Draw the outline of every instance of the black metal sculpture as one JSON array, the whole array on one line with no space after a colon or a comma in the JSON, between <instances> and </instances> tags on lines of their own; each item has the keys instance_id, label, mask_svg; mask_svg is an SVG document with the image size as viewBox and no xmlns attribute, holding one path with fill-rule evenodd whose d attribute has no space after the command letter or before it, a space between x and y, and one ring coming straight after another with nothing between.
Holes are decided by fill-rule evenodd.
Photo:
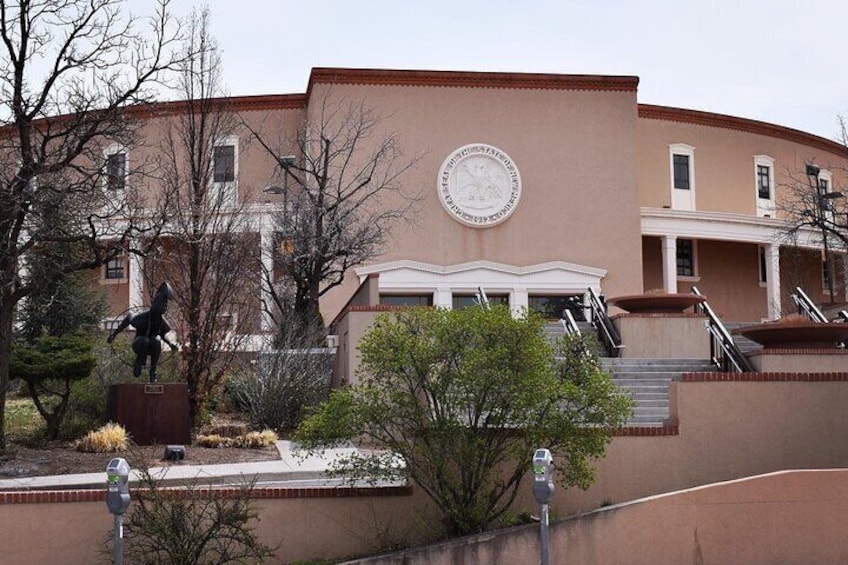
<instances>
[{"instance_id":1,"label":"black metal sculpture","mask_svg":"<svg viewBox=\"0 0 848 565\"><path fill-rule=\"evenodd\" d=\"M136 329L136 336L132 342L132 348L136 355L134 366L134 377L139 378L148 357L150 357L150 363L149 378L151 383L156 382L156 370L161 351L160 337L173 351L177 349L176 345L168 340L166 335L171 329L164 316L169 300L174 296L172 288L168 282L163 282L157 290L149 310L136 315L128 314L118 327L114 329L106 341L111 344L118 334L131 325Z\"/></svg>"}]
</instances>

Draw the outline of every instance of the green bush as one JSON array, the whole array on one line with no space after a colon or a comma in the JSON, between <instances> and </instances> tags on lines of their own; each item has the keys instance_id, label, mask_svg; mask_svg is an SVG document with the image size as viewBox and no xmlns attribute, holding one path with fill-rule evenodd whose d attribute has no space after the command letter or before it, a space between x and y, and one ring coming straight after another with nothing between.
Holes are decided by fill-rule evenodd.
<instances>
[{"instance_id":1,"label":"green bush","mask_svg":"<svg viewBox=\"0 0 848 565\"><path fill-rule=\"evenodd\" d=\"M30 396L36 408L46 423L46 432L49 439L57 439L70 400L72 384L89 376L97 364L97 359L93 352L92 338L83 334L74 334L59 337L47 336L38 338L31 344L13 344L10 360L10 378L25 381Z\"/></svg>"}]
</instances>

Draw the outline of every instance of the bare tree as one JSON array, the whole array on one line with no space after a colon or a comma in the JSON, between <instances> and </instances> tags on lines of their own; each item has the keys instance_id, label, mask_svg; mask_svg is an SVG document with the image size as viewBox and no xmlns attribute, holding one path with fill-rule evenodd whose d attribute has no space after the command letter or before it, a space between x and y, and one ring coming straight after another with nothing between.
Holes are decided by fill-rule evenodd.
<instances>
[{"instance_id":1,"label":"bare tree","mask_svg":"<svg viewBox=\"0 0 848 565\"><path fill-rule=\"evenodd\" d=\"M844 290L845 282L837 269L836 255L848 249L848 207L841 187L831 184L831 179L825 179L821 173L823 168L815 163L808 162L801 171L788 171L786 175L786 193L779 206L787 222L787 238L794 243L798 241L800 232L805 232L821 247L826 273L826 282L830 296L830 301L834 303L837 290ZM845 122L841 120L843 135L843 143L848 141Z\"/></svg>"},{"instance_id":2,"label":"bare tree","mask_svg":"<svg viewBox=\"0 0 848 565\"><path fill-rule=\"evenodd\" d=\"M167 0L160 0L152 17L144 21L129 16L121 0L58 1L54 0L12 0L0 2L0 391L6 391L15 307L42 282L26 275L26 256L50 241L72 244L81 252L54 275L97 267L122 252L141 235L154 234L160 218L143 212L142 205L149 208L150 202L139 202L132 190L107 191L103 172L104 148L113 142L131 146L136 128L129 107L152 100L157 84L177 61L178 31L169 14ZM56 226L41 216L45 202L60 202L75 220ZM4 403L0 401L0 448L5 448Z\"/></svg>"},{"instance_id":3,"label":"bare tree","mask_svg":"<svg viewBox=\"0 0 848 565\"><path fill-rule=\"evenodd\" d=\"M180 93L185 101L179 113L171 119L163 141L161 169L167 191L172 193L169 220L155 251L146 262L145 275L150 289L167 278L175 289L175 313L171 314L181 346L181 373L189 388L191 423L197 424L210 397L221 385L250 323L258 309L258 283L251 250L259 244L249 236L243 205L237 194L235 167L237 146L223 143L237 131L239 123L222 96L220 55L215 42L209 32L210 18L208 9L192 14L187 26L189 44L180 75Z\"/></svg>"},{"instance_id":4,"label":"bare tree","mask_svg":"<svg viewBox=\"0 0 848 565\"><path fill-rule=\"evenodd\" d=\"M264 307L279 328L293 320L308 327L324 329L319 308L320 297L342 283L346 271L383 253L391 228L399 221L410 221L419 197L403 188L402 177L418 160L404 158L398 139L394 134L380 135L384 120L360 103L331 102L324 98L314 119L305 118L299 127L296 140L283 140L275 146L260 132L251 130L258 141L279 163L280 186L273 191L282 194L281 211L274 217L275 244L274 269L264 269L263 274L271 299ZM275 280L275 273L281 274L280 280Z\"/></svg>"}]
</instances>

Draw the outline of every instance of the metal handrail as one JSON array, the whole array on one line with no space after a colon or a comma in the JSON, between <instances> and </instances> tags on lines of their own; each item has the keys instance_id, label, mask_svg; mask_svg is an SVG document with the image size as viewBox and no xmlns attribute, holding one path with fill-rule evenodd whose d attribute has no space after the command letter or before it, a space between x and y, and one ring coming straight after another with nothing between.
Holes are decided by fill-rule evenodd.
<instances>
[{"instance_id":1,"label":"metal handrail","mask_svg":"<svg viewBox=\"0 0 848 565\"><path fill-rule=\"evenodd\" d=\"M711 337L710 346L711 360L724 371L741 372L755 372L748 360L735 343L730 334L707 302L704 301L695 307L707 316L707 329ZM690 291L697 296L703 296L697 288L693 286Z\"/></svg>"},{"instance_id":2,"label":"metal handrail","mask_svg":"<svg viewBox=\"0 0 848 565\"><path fill-rule=\"evenodd\" d=\"M588 288L591 316L591 323L595 328L600 330L599 333L601 340L608 353L614 357L618 356L623 346L619 335L607 313L605 306L593 289L590 287Z\"/></svg>"},{"instance_id":3,"label":"metal handrail","mask_svg":"<svg viewBox=\"0 0 848 565\"><path fill-rule=\"evenodd\" d=\"M806 316L816 323L829 323L827 318L809 297L800 287L796 287L795 292L791 294L791 298L798 308L798 313Z\"/></svg>"},{"instance_id":4,"label":"metal handrail","mask_svg":"<svg viewBox=\"0 0 848 565\"><path fill-rule=\"evenodd\" d=\"M569 309L565 309L563 312L563 317L560 321L566 334L581 335L581 332Z\"/></svg>"}]
</instances>

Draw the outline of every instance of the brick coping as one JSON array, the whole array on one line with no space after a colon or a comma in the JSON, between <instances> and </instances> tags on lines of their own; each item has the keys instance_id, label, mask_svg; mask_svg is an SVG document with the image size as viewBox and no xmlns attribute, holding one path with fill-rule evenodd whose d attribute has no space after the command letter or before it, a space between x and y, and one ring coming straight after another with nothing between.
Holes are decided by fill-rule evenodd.
<instances>
[{"instance_id":1,"label":"brick coping","mask_svg":"<svg viewBox=\"0 0 848 565\"><path fill-rule=\"evenodd\" d=\"M620 318L683 318L704 319L707 317L703 314L697 313L681 313L659 312L638 312L634 313L619 313L610 317L614 320Z\"/></svg>"},{"instance_id":2,"label":"brick coping","mask_svg":"<svg viewBox=\"0 0 848 565\"><path fill-rule=\"evenodd\" d=\"M335 498L409 496L414 492L411 486L388 486L381 487L256 487L252 490L250 498L255 500L270 499ZM106 492L105 488L91 489L48 490L8 491L0 492L0 506L7 504L57 503L105 502ZM214 492L219 498L234 498L240 495L240 489L233 487L204 487L197 490L202 495ZM180 488L163 488L165 495L177 499L188 497L188 491ZM147 489L131 489L131 498Z\"/></svg>"},{"instance_id":3,"label":"brick coping","mask_svg":"<svg viewBox=\"0 0 848 565\"><path fill-rule=\"evenodd\" d=\"M848 350L834 347L828 348L766 348L755 350L748 354L750 356L775 355L779 356L786 355L814 355L818 356L829 355L848 355Z\"/></svg>"},{"instance_id":4,"label":"brick coping","mask_svg":"<svg viewBox=\"0 0 848 565\"><path fill-rule=\"evenodd\" d=\"M839 382L848 381L848 372L814 373L786 372L762 372L740 373L696 372L692 373L684 373L675 380L681 382Z\"/></svg>"}]
</instances>

